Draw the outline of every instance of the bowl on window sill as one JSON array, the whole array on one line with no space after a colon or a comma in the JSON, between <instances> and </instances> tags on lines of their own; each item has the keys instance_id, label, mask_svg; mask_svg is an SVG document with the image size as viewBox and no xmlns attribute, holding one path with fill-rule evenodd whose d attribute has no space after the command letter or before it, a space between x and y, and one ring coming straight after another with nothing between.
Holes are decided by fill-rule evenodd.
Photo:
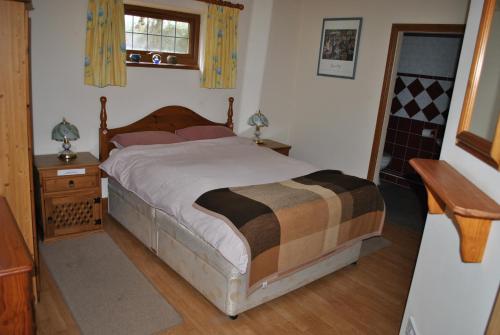
<instances>
[{"instance_id":1,"label":"bowl on window sill","mask_svg":"<svg viewBox=\"0 0 500 335\"><path fill-rule=\"evenodd\" d=\"M139 63L137 62L140 62L141 58L141 54L130 54L129 57L131 61Z\"/></svg>"},{"instance_id":2,"label":"bowl on window sill","mask_svg":"<svg viewBox=\"0 0 500 335\"><path fill-rule=\"evenodd\" d=\"M166 62L168 64L177 64L177 57L174 55L169 55L168 57L167 55Z\"/></svg>"},{"instance_id":3,"label":"bowl on window sill","mask_svg":"<svg viewBox=\"0 0 500 335\"><path fill-rule=\"evenodd\" d=\"M152 57L152 62L155 64L160 64L161 62L161 56L158 54L153 54Z\"/></svg>"}]
</instances>

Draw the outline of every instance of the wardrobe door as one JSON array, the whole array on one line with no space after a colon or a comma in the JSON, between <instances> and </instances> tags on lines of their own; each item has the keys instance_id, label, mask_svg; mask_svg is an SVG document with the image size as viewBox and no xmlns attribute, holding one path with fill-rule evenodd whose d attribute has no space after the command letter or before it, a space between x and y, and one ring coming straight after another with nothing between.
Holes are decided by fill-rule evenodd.
<instances>
[{"instance_id":1,"label":"wardrobe door","mask_svg":"<svg viewBox=\"0 0 500 335\"><path fill-rule=\"evenodd\" d=\"M0 67L0 194L6 197L25 241L32 256L36 258L36 243L34 227L34 211L32 173L32 133L30 103L29 47L29 35L28 16L25 3L21 2L0 0L0 51L2 49Z\"/></svg>"}]
</instances>

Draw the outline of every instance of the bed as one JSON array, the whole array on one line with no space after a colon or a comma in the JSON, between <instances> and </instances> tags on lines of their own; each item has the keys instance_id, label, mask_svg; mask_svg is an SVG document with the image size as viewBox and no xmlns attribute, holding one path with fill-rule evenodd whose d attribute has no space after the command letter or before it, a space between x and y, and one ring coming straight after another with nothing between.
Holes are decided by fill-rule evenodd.
<instances>
[{"instance_id":1,"label":"bed","mask_svg":"<svg viewBox=\"0 0 500 335\"><path fill-rule=\"evenodd\" d=\"M351 203L358 201L374 203L377 208L363 216L367 229L358 231L354 238L347 233L337 230L336 244L317 256L298 260L301 256L295 253L296 248L292 243L289 249L281 248L280 257L288 252L287 262L280 260L280 264L288 264L275 274L270 272L256 279L253 266L257 259L244 236L230 224L223 222L229 216L224 210L231 212L233 205L219 201L221 191L226 199L248 192L254 194L258 188L268 187L260 191L266 197L270 187L283 189L282 184L276 185L277 180L295 189L300 181L304 185L326 173L346 181L346 176L337 171L320 171L309 164L291 159L269 149L261 148L247 139L236 137L164 145L134 146L110 154L115 147L111 140L114 136L139 131L174 131L192 126L223 126L233 129L233 98L230 97L226 123L212 122L183 106L167 106L157 110L138 121L120 128L107 129L106 97L101 97L99 157L105 174L109 175L109 187L108 212L129 231L225 314L233 318L245 311L300 287L357 261L363 239L381 234L384 217L384 206L378 191L369 196L357 189L348 195ZM263 250L259 262L271 260L277 249ZM377 188L370 183L354 177L348 177L369 188ZM328 231L319 239L327 240ZM315 226L313 221L303 226ZM214 205L223 212L215 212ZM301 192L295 190L297 199ZM178 205L176 199L184 199ZM361 221L359 217L350 221Z\"/></svg>"}]
</instances>

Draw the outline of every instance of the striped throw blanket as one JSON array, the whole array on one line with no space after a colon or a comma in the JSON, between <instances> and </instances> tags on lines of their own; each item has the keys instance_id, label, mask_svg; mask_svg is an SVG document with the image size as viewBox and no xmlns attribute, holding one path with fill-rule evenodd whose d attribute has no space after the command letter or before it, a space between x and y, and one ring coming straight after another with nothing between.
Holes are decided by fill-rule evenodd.
<instances>
[{"instance_id":1,"label":"striped throw blanket","mask_svg":"<svg viewBox=\"0 0 500 335\"><path fill-rule=\"evenodd\" d=\"M381 234L384 217L384 202L377 188L372 182L356 177L345 175L338 171L323 170L311 174L285 181L261 185L217 189L206 192L196 200L194 206L208 214L221 218L240 234L247 243L247 248L251 257L249 264L250 277L249 282L249 294L264 281L269 282L278 278L339 249L350 245L359 240Z\"/></svg>"}]
</instances>

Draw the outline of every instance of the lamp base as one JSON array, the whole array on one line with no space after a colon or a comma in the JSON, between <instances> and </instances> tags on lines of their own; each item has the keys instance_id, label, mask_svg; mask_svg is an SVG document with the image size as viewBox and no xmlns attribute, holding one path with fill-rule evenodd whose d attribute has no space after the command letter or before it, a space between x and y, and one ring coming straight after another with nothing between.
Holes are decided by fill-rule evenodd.
<instances>
[{"instance_id":1,"label":"lamp base","mask_svg":"<svg viewBox=\"0 0 500 335\"><path fill-rule=\"evenodd\" d=\"M59 154L58 158L67 162L76 158L78 156L74 152L70 150L71 146L71 144L66 136L65 138L64 136L64 140L62 145L63 149Z\"/></svg>"},{"instance_id":2,"label":"lamp base","mask_svg":"<svg viewBox=\"0 0 500 335\"><path fill-rule=\"evenodd\" d=\"M78 155L74 152L70 150L64 150L59 153L58 158L67 162L72 160L76 158L77 156Z\"/></svg>"},{"instance_id":3,"label":"lamp base","mask_svg":"<svg viewBox=\"0 0 500 335\"><path fill-rule=\"evenodd\" d=\"M254 142L257 144L262 144L263 142L261 138L260 137L261 133L260 128L261 127L256 125L256 128L254 134Z\"/></svg>"}]
</instances>

